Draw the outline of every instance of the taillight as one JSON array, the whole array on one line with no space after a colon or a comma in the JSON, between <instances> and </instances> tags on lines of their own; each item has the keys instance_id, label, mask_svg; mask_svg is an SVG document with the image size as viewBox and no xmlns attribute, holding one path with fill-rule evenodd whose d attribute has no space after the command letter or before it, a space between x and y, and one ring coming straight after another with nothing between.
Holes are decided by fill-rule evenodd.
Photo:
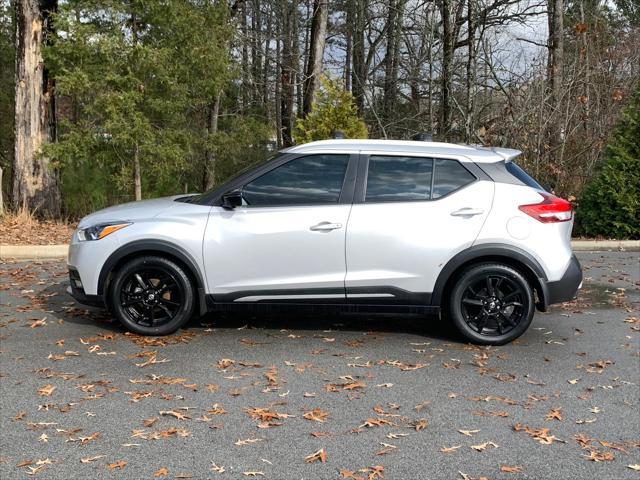
<instances>
[{"instance_id":1,"label":"taillight","mask_svg":"<svg viewBox=\"0 0 640 480\"><path fill-rule=\"evenodd\" d=\"M543 198L542 202L534 204L521 205L518 208L526 214L543 223L551 223L568 221L572 219L572 208L570 203L563 199L547 193L539 193Z\"/></svg>"}]
</instances>

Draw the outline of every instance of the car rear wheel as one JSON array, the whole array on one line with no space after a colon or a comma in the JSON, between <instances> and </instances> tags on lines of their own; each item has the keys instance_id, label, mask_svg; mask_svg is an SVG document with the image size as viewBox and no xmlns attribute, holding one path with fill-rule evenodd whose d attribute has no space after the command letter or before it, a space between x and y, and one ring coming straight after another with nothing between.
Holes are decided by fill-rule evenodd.
<instances>
[{"instance_id":1,"label":"car rear wheel","mask_svg":"<svg viewBox=\"0 0 640 480\"><path fill-rule=\"evenodd\" d=\"M516 339L526 331L532 320L535 308L533 292L527 280L521 273L509 266L502 264L486 263L472 266L464 271L457 279L453 287L449 298L448 313L454 325L466 338L475 343L489 345L501 345Z\"/></svg>"},{"instance_id":2,"label":"car rear wheel","mask_svg":"<svg viewBox=\"0 0 640 480\"><path fill-rule=\"evenodd\" d=\"M109 288L109 304L114 315L128 330L145 335L166 335L174 332L190 319L194 310L194 288L185 270L174 262L166 258L154 256L146 256L133 259L124 264L115 274Z\"/></svg>"}]
</instances>

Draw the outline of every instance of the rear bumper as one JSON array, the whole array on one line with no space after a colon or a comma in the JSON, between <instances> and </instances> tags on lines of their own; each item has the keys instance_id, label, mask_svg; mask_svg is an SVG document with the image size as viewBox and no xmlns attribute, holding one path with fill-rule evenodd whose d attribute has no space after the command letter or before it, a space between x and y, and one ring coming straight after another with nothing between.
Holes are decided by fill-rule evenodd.
<instances>
[{"instance_id":1,"label":"rear bumper","mask_svg":"<svg viewBox=\"0 0 640 480\"><path fill-rule=\"evenodd\" d=\"M581 266L575 255L573 255L567 268L561 279L557 281L543 283L544 297L544 301L545 307L549 305L565 302L574 299L582 283L583 278Z\"/></svg>"}]
</instances>

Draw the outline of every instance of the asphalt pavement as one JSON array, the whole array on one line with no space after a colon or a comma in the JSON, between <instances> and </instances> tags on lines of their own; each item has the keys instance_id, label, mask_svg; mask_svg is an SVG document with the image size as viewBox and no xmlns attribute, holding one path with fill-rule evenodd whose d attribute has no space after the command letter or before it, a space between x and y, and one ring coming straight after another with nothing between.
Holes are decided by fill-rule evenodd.
<instances>
[{"instance_id":1,"label":"asphalt pavement","mask_svg":"<svg viewBox=\"0 0 640 480\"><path fill-rule=\"evenodd\" d=\"M469 345L435 318L349 315L206 316L171 337L146 338L128 334L103 311L80 306L66 295L67 275L63 261L0 264L0 479L189 478L350 479L640 479L640 254L631 252L579 253L586 280L577 300L537 314L529 331L510 345L489 348Z\"/></svg>"}]
</instances>

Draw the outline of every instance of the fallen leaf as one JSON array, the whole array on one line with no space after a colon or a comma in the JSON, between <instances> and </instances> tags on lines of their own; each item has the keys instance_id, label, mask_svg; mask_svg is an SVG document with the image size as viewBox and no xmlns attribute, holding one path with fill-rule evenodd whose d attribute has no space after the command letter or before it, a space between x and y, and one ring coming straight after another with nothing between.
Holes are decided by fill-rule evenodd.
<instances>
[{"instance_id":1,"label":"fallen leaf","mask_svg":"<svg viewBox=\"0 0 640 480\"><path fill-rule=\"evenodd\" d=\"M166 411L160 411L159 414L163 416L172 416L178 419L179 420L184 420L191 419L191 417L180 412L175 410L170 410Z\"/></svg>"},{"instance_id":2,"label":"fallen leaf","mask_svg":"<svg viewBox=\"0 0 640 480\"><path fill-rule=\"evenodd\" d=\"M311 421L321 422L325 422L327 415L328 417L328 412L326 412L320 409L321 408L317 408L315 409L304 413L303 418L304 418Z\"/></svg>"},{"instance_id":3,"label":"fallen leaf","mask_svg":"<svg viewBox=\"0 0 640 480\"><path fill-rule=\"evenodd\" d=\"M41 396L51 396L53 392L57 387L56 387L52 385L46 385L38 389L38 394Z\"/></svg>"},{"instance_id":4,"label":"fallen leaf","mask_svg":"<svg viewBox=\"0 0 640 480\"><path fill-rule=\"evenodd\" d=\"M167 476L169 472L167 468L165 467L163 467L154 472L153 476L156 478L163 477Z\"/></svg>"},{"instance_id":5,"label":"fallen leaf","mask_svg":"<svg viewBox=\"0 0 640 480\"><path fill-rule=\"evenodd\" d=\"M521 473L522 471L522 467L516 466L501 466L500 469L501 472L508 473Z\"/></svg>"},{"instance_id":6,"label":"fallen leaf","mask_svg":"<svg viewBox=\"0 0 640 480\"><path fill-rule=\"evenodd\" d=\"M234 444L238 446L242 446L259 442L264 440L261 438L251 438L249 439L243 440L239 440L234 443Z\"/></svg>"},{"instance_id":7,"label":"fallen leaf","mask_svg":"<svg viewBox=\"0 0 640 480\"><path fill-rule=\"evenodd\" d=\"M547 413L546 418L547 421L554 420L554 419L560 421L562 420L562 416L560 410L562 409L558 408L553 408L555 409L552 409Z\"/></svg>"},{"instance_id":8,"label":"fallen leaf","mask_svg":"<svg viewBox=\"0 0 640 480\"><path fill-rule=\"evenodd\" d=\"M615 459L614 455L610 452L599 452L595 450L591 450L589 455L583 455L587 460L596 462L607 461L611 461Z\"/></svg>"},{"instance_id":9,"label":"fallen leaf","mask_svg":"<svg viewBox=\"0 0 640 480\"><path fill-rule=\"evenodd\" d=\"M119 469L123 469L127 464L127 462L123 460L121 460L115 463L108 464L107 467L110 470Z\"/></svg>"},{"instance_id":10,"label":"fallen leaf","mask_svg":"<svg viewBox=\"0 0 640 480\"><path fill-rule=\"evenodd\" d=\"M471 448L477 451L481 452L485 450L488 446L493 446L491 447L497 448L500 446L495 443L490 441L477 445L472 445Z\"/></svg>"},{"instance_id":11,"label":"fallen leaf","mask_svg":"<svg viewBox=\"0 0 640 480\"><path fill-rule=\"evenodd\" d=\"M458 430L458 432L466 436L471 436L475 433L476 433L480 432L479 428L478 430Z\"/></svg>"},{"instance_id":12,"label":"fallen leaf","mask_svg":"<svg viewBox=\"0 0 640 480\"><path fill-rule=\"evenodd\" d=\"M81 458L81 463L90 463L95 461L101 458L103 458L107 455L96 455L96 456Z\"/></svg>"},{"instance_id":13,"label":"fallen leaf","mask_svg":"<svg viewBox=\"0 0 640 480\"><path fill-rule=\"evenodd\" d=\"M448 447L444 447L439 450L443 453L451 453L455 451L460 448L461 448L461 445L457 445L457 446Z\"/></svg>"},{"instance_id":14,"label":"fallen leaf","mask_svg":"<svg viewBox=\"0 0 640 480\"><path fill-rule=\"evenodd\" d=\"M312 463L318 461L325 463L326 461L326 453L324 449L325 448L322 448L316 452L305 457L305 462L308 463Z\"/></svg>"}]
</instances>

